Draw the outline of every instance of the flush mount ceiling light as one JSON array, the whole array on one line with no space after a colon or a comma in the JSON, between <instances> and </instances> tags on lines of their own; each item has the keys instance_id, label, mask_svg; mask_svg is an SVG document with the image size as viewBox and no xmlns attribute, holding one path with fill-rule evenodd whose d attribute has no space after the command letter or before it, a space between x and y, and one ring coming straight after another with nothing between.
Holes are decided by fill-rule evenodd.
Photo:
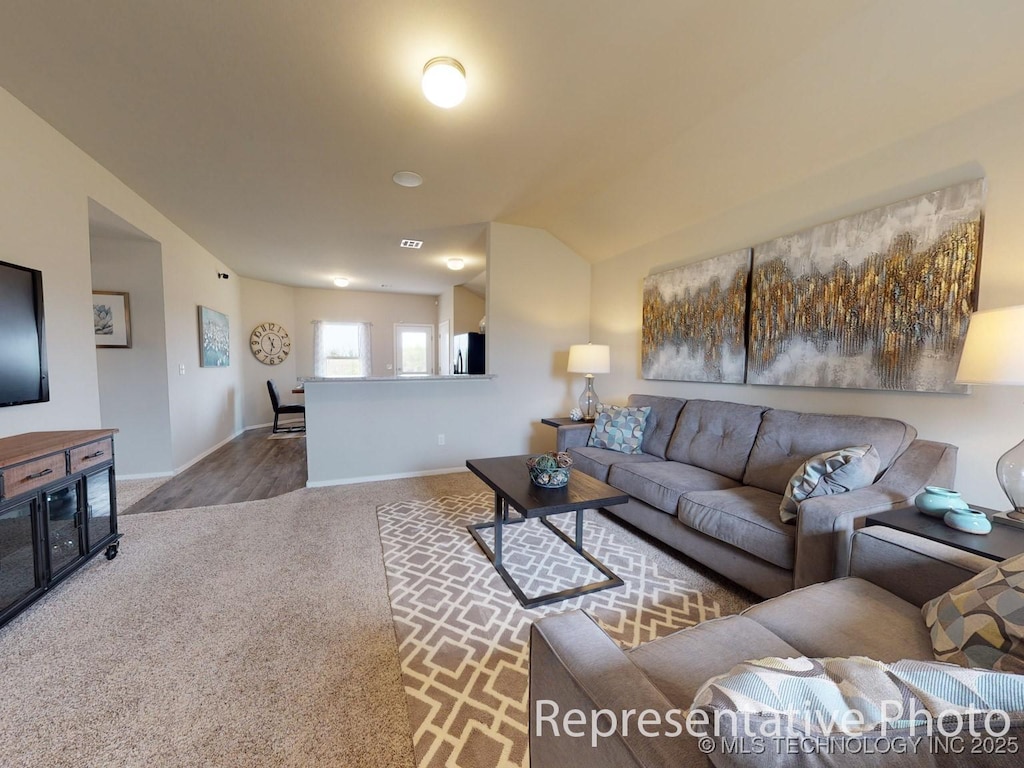
<instances>
[{"instance_id":1,"label":"flush mount ceiling light","mask_svg":"<svg viewBox=\"0 0 1024 768\"><path fill-rule=\"evenodd\" d=\"M335 286L342 288L349 287L350 281L348 278L340 277L333 280Z\"/></svg>"},{"instance_id":2,"label":"flush mount ceiling light","mask_svg":"<svg viewBox=\"0 0 1024 768\"><path fill-rule=\"evenodd\" d=\"M461 63L451 57L436 57L427 62L424 68L421 84L423 92L428 101L437 106L448 109L460 104L466 96L466 73Z\"/></svg>"},{"instance_id":3,"label":"flush mount ceiling light","mask_svg":"<svg viewBox=\"0 0 1024 768\"><path fill-rule=\"evenodd\" d=\"M419 174L411 171L398 171L392 177L395 184L400 186L412 188L422 185L424 179Z\"/></svg>"},{"instance_id":4,"label":"flush mount ceiling light","mask_svg":"<svg viewBox=\"0 0 1024 768\"><path fill-rule=\"evenodd\" d=\"M463 269L465 265L463 258L448 258L446 263L449 270L458 271Z\"/></svg>"}]
</instances>

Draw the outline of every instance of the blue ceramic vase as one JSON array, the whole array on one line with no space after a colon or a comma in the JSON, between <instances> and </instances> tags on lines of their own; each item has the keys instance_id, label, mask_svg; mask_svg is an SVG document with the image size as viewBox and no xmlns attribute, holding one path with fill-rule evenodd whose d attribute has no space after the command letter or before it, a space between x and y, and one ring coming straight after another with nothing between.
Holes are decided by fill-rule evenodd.
<instances>
[{"instance_id":1,"label":"blue ceramic vase","mask_svg":"<svg viewBox=\"0 0 1024 768\"><path fill-rule=\"evenodd\" d=\"M991 532L992 524L984 513L974 510L950 509L943 517L945 524L949 527L962 532L982 535Z\"/></svg>"},{"instance_id":2,"label":"blue ceramic vase","mask_svg":"<svg viewBox=\"0 0 1024 768\"><path fill-rule=\"evenodd\" d=\"M924 491L915 498L915 505L919 511L927 515L942 519L949 510L969 510L968 506L957 491L936 486L926 486Z\"/></svg>"}]
</instances>

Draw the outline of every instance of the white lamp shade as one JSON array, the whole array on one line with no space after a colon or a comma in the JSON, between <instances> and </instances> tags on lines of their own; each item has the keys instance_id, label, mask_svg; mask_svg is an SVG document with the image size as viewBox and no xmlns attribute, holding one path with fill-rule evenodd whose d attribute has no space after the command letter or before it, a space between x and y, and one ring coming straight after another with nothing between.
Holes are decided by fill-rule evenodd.
<instances>
[{"instance_id":1,"label":"white lamp shade","mask_svg":"<svg viewBox=\"0 0 1024 768\"><path fill-rule=\"evenodd\" d=\"M977 312L972 315L956 378L957 383L1013 385L1024 385L1024 311L1024 305L1006 308Z\"/></svg>"},{"instance_id":2,"label":"white lamp shade","mask_svg":"<svg viewBox=\"0 0 1024 768\"><path fill-rule=\"evenodd\" d=\"M603 345L586 344L584 345L571 345L569 353L568 372L573 373L596 374L604 374L610 372L610 353L609 346Z\"/></svg>"}]
</instances>

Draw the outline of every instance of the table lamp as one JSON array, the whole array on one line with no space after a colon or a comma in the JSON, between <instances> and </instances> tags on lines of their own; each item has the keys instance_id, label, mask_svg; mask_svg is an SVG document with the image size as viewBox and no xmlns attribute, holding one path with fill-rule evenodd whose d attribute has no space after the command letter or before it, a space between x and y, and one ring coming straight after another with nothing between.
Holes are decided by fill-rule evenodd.
<instances>
[{"instance_id":1,"label":"table lamp","mask_svg":"<svg viewBox=\"0 0 1024 768\"><path fill-rule=\"evenodd\" d=\"M584 373L586 378L586 386L579 399L580 409L585 419L591 419L595 417L599 399L593 387L594 374L602 374L610 372L610 361L609 346L605 345L583 344L570 346L568 368L568 373Z\"/></svg>"},{"instance_id":2,"label":"table lamp","mask_svg":"<svg viewBox=\"0 0 1024 768\"><path fill-rule=\"evenodd\" d=\"M1024 346L1021 341L1024 330L1024 305L978 312L972 314L956 378L957 383L1011 385L1024 386ZM996 474L1001 487L1011 502L1012 510L1005 514L1012 519L1024 522L1024 440L1001 456L996 465Z\"/></svg>"}]
</instances>

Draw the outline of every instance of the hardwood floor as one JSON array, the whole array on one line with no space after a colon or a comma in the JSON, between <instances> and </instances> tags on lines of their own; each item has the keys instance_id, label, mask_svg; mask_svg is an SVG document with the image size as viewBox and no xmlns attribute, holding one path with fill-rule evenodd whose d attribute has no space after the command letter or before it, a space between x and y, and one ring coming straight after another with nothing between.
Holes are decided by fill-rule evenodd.
<instances>
[{"instance_id":1,"label":"hardwood floor","mask_svg":"<svg viewBox=\"0 0 1024 768\"><path fill-rule=\"evenodd\" d=\"M130 514L205 506L269 498L305 487L307 477L305 436L286 439L270 439L271 428L262 428L244 433L185 471L173 478L139 501L119 514Z\"/></svg>"}]
</instances>

